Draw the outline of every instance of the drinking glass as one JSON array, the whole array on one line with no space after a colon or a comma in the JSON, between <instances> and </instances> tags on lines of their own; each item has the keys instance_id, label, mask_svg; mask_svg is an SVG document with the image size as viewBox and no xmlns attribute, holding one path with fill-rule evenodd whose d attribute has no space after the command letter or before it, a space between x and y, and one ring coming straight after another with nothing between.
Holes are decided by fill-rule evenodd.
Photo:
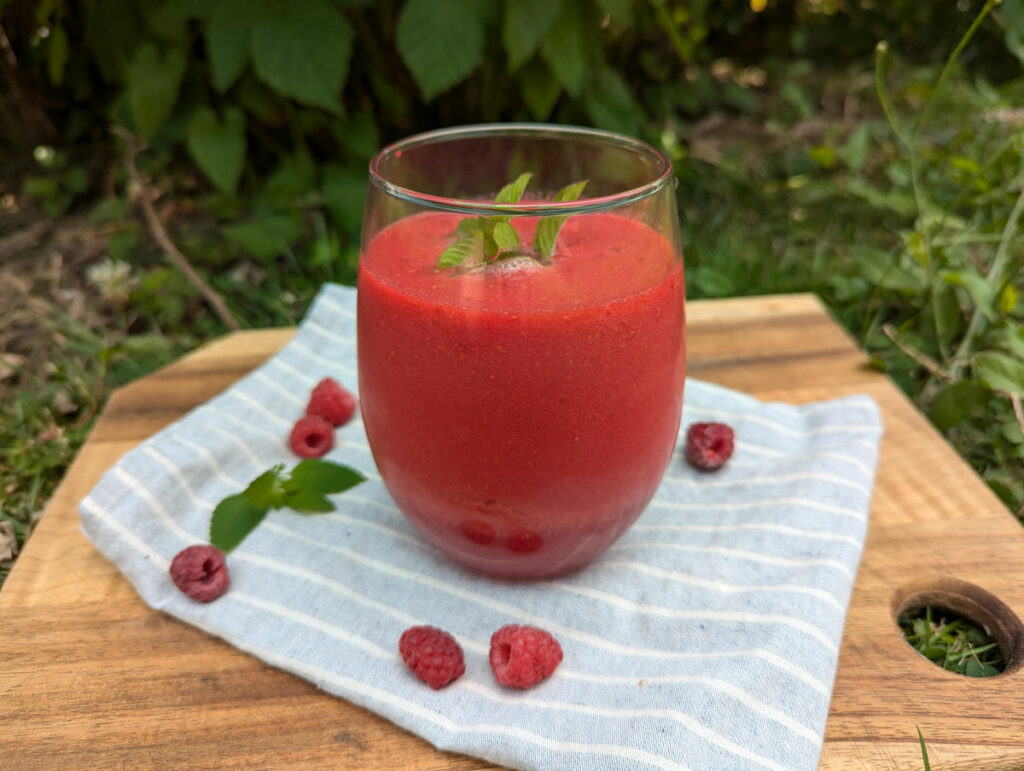
<instances>
[{"instance_id":1,"label":"drinking glass","mask_svg":"<svg viewBox=\"0 0 1024 771\"><path fill-rule=\"evenodd\" d=\"M369 443L382 478L395 503L423 537L459 563L492 576L521 579L553 576L580 568L605 550L635 521L654 494L674 450L680 420L685 370L683 268L670 162L661 152L635 139L599 130L539 124L463 126L417 135L385 148L371 161L358 276L358 355L361 408ZM521 197L506 185L531 174Z\"/></svg>"}]
</instances>

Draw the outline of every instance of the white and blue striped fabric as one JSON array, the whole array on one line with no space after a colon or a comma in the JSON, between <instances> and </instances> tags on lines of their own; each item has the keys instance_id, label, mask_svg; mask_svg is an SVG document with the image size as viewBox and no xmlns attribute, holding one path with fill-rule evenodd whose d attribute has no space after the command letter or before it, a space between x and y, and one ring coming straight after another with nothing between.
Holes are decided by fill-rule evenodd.
<instances>
[{"instance_id":1,"label":"white and blue striped fabric","mask_svg":"<svg viewBox=\"0 0 1024 771\"><path fill-rule=\"evenodd\" d=\"M800 406L767 403L692 379L687 385L680 449L648 510L619 542L588 568L563 578L533 583L498 582L462 570L422 541L394 506L375 471L361 421L344 425L328 458L364 470L370 481L333 498L338 511L318 517L275 511L228 556L230 591L209 605L193 602L175 588L168 575L169 561L185 546L206 541L212 507L273 464L295 462L286 443L291 424L302 414L311 386L328 374L355 388L355 290L327 285L319 295L293 342L251 374L124 456L80 504L84 534L128 577L146 603L334 694L374 711L440 747L518 768L690 769L814 769L818 763L846 609L865 537L881 426L876 404L865 395ZM552 678L528 692L511 692L496 684L488 665L488 637L506 622L540 625L558 637L566 657ZM435 624L453 633L466 652L466 675L444 690L433 691L410 675L396 650L401 631L413 624ZM737 429L737 449L729 465L713 474L694 472L681 457L686 423L718 419Z\"/></svg>"}]
</instances>

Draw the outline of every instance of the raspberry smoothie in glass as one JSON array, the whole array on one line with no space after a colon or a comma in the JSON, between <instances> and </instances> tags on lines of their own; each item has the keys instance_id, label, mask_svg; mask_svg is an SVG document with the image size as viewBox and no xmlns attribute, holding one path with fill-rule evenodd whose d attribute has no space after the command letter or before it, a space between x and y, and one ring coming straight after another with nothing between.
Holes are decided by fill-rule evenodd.
<instances>
[{"instance_id":1,"label":"raspberry smoothie in glass","mask_svg":"<svg viewBox=\"0 0 1024 771\"><path fill-rule=\"evenodd\" d=\"M480 126L424 134L383 150L373 161L358 284L358 340L361 407L369 442L384 482L399 508L426 538L458 562L491 575L522 579L554 575L585 565L616 540L648 504L672 455L680 419L684 372L684 287L669 163L660 153L637 141L597 131L548 126ZM533 192L504 195L503 185L527 173ZM576 200L554 200L557 192L583 180L587 183Z\"/></svg>"}]
</instances>

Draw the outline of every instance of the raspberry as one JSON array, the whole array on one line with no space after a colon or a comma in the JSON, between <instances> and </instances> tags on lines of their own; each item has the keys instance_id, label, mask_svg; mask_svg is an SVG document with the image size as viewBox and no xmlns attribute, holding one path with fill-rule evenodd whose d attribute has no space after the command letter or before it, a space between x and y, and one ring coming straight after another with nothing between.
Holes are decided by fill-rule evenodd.
<instances>
[{"instance_id":1,"label":"raspberry","mask_svg":"<svg viewBox=\"0 0 1024 771\"><path fill-rule=\"evenodd\" d=\"M332 448L334 442L333 429L330 423L318 416L306 416L296 422L291 432L289 440L291 449L299 456L309 458L322 456Z\"/></svg>"},{"instance_id":2,"label":"raspberry","mask_svg":"<svg viewBox=\"0 0 1024 771\"><path fill-rule=\"evenodd\" d=\"M319 416L334 426L338 427L349 421L355 413L356 407L356 400L353 394L344 388L333 378L327 377L320 381L312 391L306 412L307 416Z\"/></svg>"},{"instance_id":3,"label":"raspberry","mask_svg":"<svg viewBox=\"0 0 1024 771\"><path fill-rule=\"evenodd\" d=\"M734 430L724 423L707 422L693 424L689 427L686 440L685 455L690 464L700 469L707 470L716 470L723 466L733 453L734 447Z\"/></svg>"},{"instance_id":4,"label":"raspberry","mask_svg":"<svg viewBox=\"0 0 1024 771\"><path fill-rule=\"evenodd\" d=\"M437 691L462 675L465 671L463 651L454 638L449 633L432 626L412 626L402 634L399 643L399 650L403 659L415 676Z\"/></svg>"},{"instance_id":5,"label":"raspberry","mask_svg":"<svg viewBox=\"0 0 1024 771\"><path fill-rule=\"evenodd\" d=\"M524 528L519 528L510 534L505 540L505 548L511 551L521 553L529 553L540 549L543 545L544 541L542 537L534 531Z\"/></svg>"},{"instance_id":6,"label":"raspberry","mask_svg":"<svg viewBox=\"0 0 1024 771\"><path fill-rule=\"evenodd\" d=\"M229 586L229 576L223 552L214 546L202 544L190 546L178 553L172 560L169 571L173 581L178 588L192 599L202 602L210 602L223 594Z\"/></svg>"},{"instance_id":7,"label":"raspberry","mask_svg":"<svg viewBox=\"0 0 1024 771\"><path fill-rule=\"evenodd\" d=\"M520 689L530 688L552 674L563 658L562 648L551 634L539 628L522 625L505 625L492 634L489 658L491 667L498 682L504 686Z\"/></svg>"}]
</instances>

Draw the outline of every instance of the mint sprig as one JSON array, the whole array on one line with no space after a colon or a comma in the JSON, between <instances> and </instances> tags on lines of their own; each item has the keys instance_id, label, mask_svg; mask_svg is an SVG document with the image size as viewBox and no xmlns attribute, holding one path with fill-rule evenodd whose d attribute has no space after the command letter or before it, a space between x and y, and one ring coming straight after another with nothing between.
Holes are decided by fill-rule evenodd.
<instances>
[{"instance_id":1,"label":"mint sprig","mask_svg":"<svg viewBox=\"0 0 1024 771\"><path fill-rule=\"evenodd\" d=\"M225 498L217 504L212 514L210 529L210 543L227 553L237 546L265 517L270 510L286 508L302 514L326 513L335 510L336 505L325 496L347 490L365 481L366 477L356 470L344 465L318 459L306 459L297 464L289 473L284 473L284 464L276 465L254 479L243 492Z\"/></svg>"},{"instance_id":2,"label":"mint sprig","mask_svg":"<svg viewBox=\"0 0 1024 771\"><path fill-rule=\"evenodd\" d=\"M511 224L511 217L506 215L496 215L489 217L466 218L460 222L455 232L455 241L441 253L437 263L437 268L471 267L517 256L524 256L541 261L551 260L557 244L558 233L569 215L548 216L540 220L535 235L532 254L522 247L517 231ZM531 172L525 172L502 188L493 201L497 204L514 204L519 202L533 176ZM566 202L578 199L587 183L585 179L562 188L554 197L555 202Z\"/></svg>"}]
</instances>

